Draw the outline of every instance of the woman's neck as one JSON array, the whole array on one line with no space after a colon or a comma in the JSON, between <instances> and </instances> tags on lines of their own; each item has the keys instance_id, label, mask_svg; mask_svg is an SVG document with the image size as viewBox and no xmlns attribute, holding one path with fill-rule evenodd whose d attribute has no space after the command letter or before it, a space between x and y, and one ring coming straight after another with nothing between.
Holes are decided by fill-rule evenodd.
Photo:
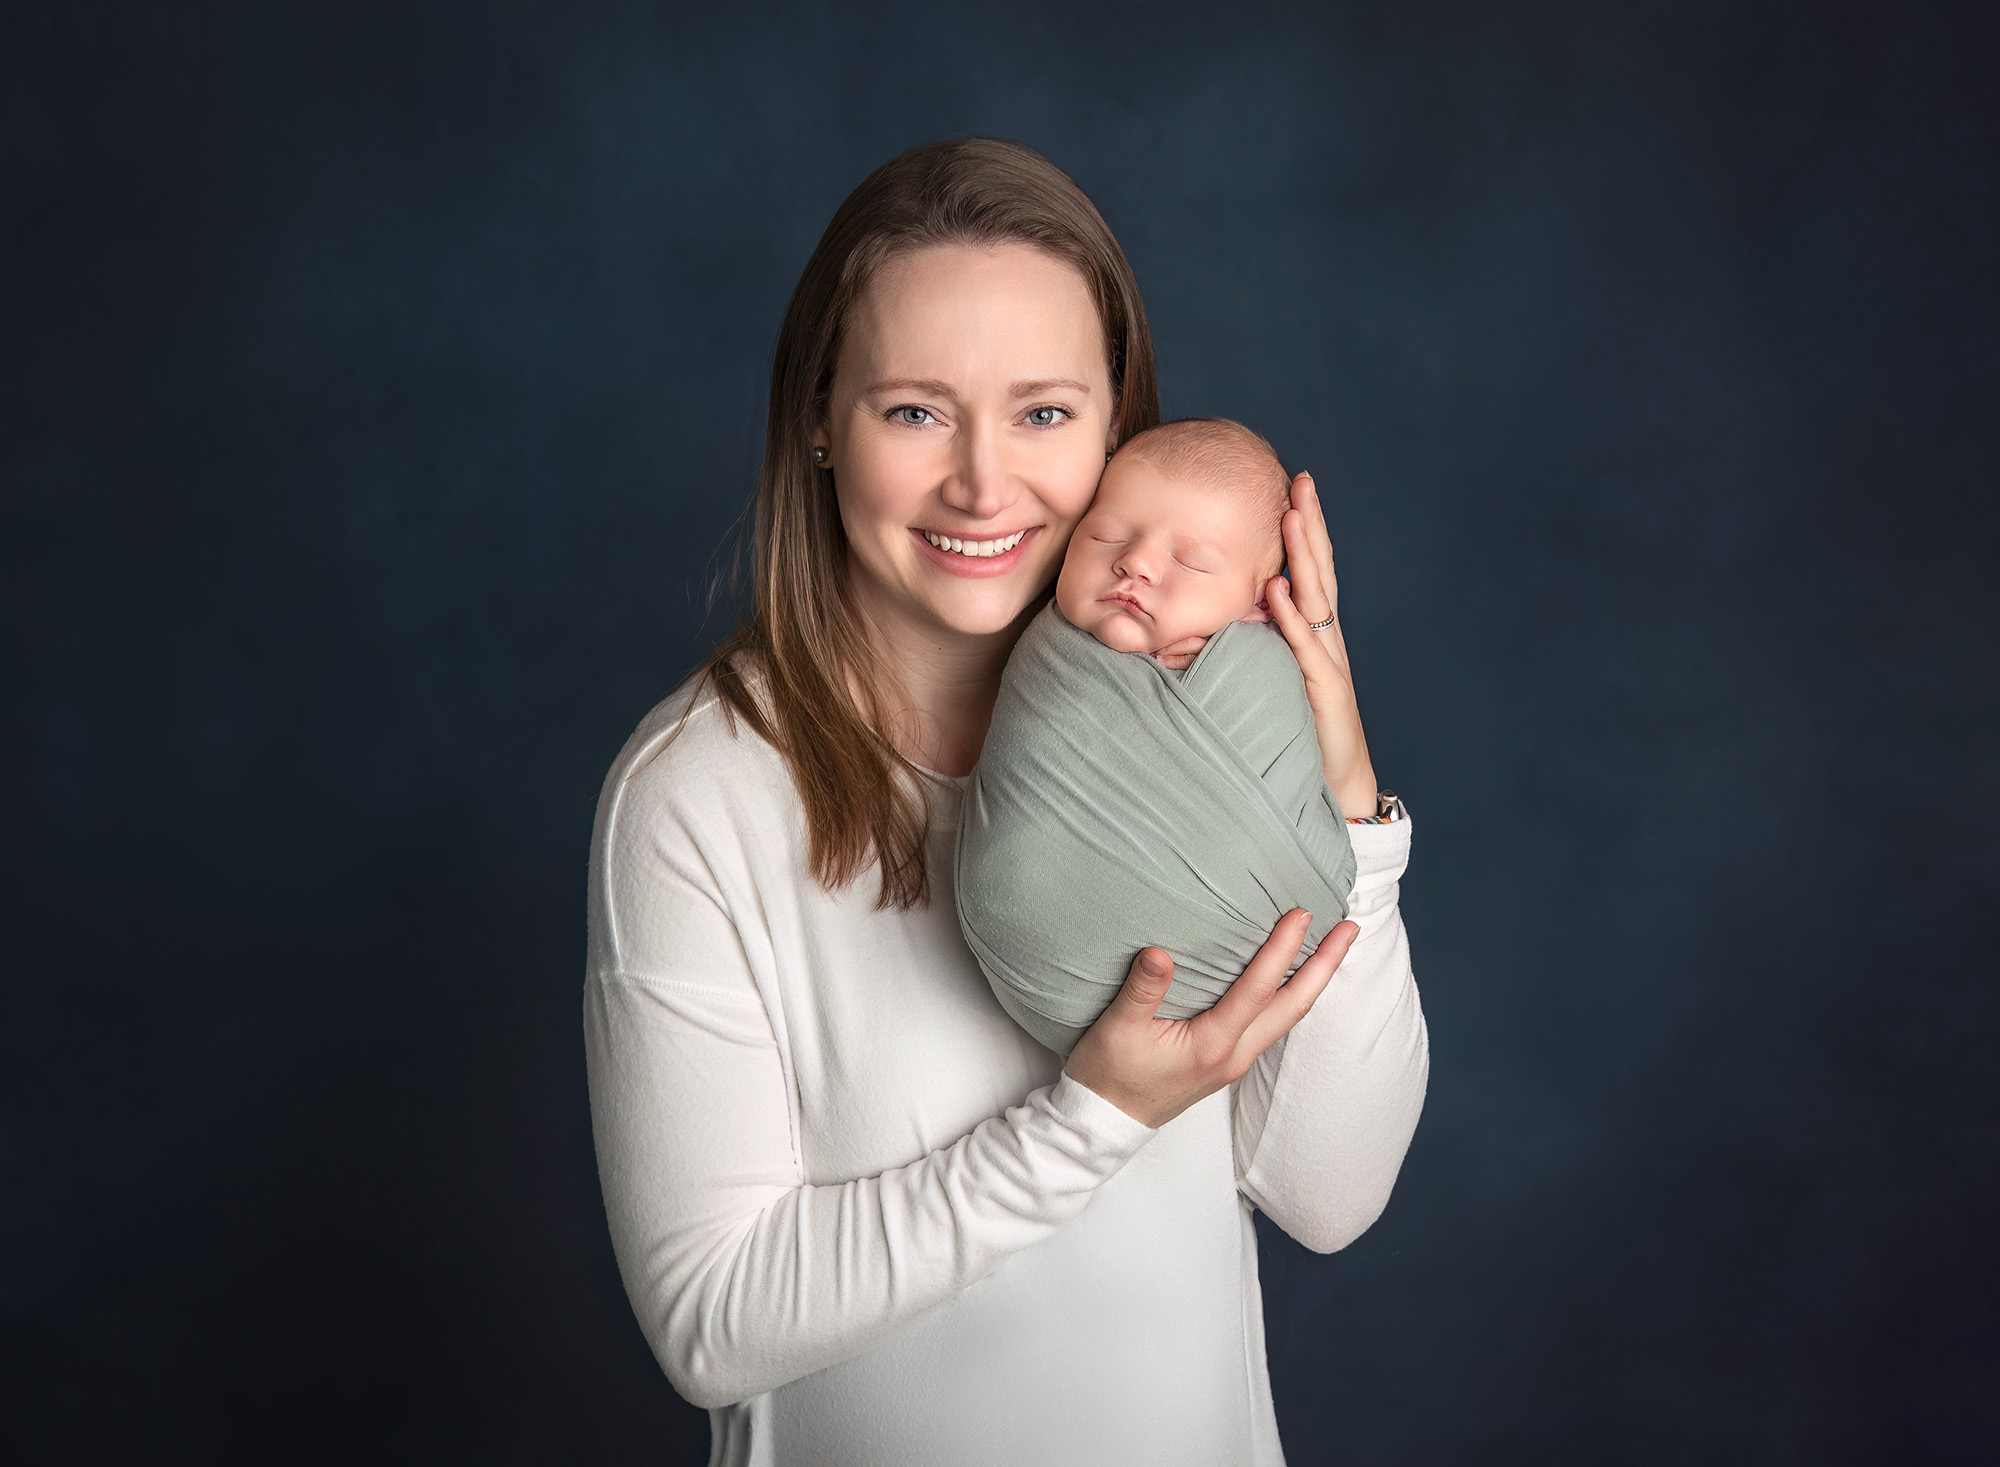
<instances>
[{"instance_id":1,"label":"woman's neck","mask_svg":"<svg viewBox=\"0 0 2000 1467\"><path fill-rule=\"evenodd\" d=\"M988 729L1007 657L1038 606L1027 607L1013 625L991 634L965 634L932 625L919 627L891 614L883 615L859 597L863 628L881 662L900 683L900 688L883 690L890 701L887 734L906 759L951 777L969 774L979 756Z\"/></svg>"}]
</instances>

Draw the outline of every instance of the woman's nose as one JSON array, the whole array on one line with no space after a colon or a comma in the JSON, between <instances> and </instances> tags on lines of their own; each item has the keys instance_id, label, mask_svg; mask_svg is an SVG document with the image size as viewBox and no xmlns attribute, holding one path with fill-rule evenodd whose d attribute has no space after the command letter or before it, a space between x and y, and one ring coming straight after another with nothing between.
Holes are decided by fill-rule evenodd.
<instances>
[{"instance_id":1,"label":"woman's nose","mask_svg":"<svg viewBox=\"0 0 2000 1467\"><path fill-rule=\"evenodd\" d=\"M996 433L978 426L960 436L955 446L954 463L940 493L947 504L975 519L984 520L996 517L1010 505L1016 496L1012 475L1008 472Z\"/></svg>"}]
</instances>

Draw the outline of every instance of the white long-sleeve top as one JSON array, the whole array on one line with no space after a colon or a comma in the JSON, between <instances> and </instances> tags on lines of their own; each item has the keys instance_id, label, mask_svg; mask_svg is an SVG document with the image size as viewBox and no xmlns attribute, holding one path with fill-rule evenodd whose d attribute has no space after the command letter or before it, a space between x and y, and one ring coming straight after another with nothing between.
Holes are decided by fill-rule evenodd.
<instances>
[{"instance_id":1,"label":"white long-sleeve top","mask_svg":"<svg viewBox=\"0 0 2000 1467\"><path fill-rule=\"evenodd\" d=\"M706 694L681 692L648 715L613 765L600 801L592 850L585 1028L596 1147L614 1247L637 1318L676 1391L712 1412L714 1467L916 1467L1129 1462L1196 1467L1282 1463L1266 1372L1251 1204L1309 1247L1330 1252L1361 1234L1383 1209L1419 1115L1427 1074L1426 1034L1396 903L1410 823L1350 827L1360 868L1350 910L1362 932L1313 1012L1241 1082L1153 1131L1074 1081L1003 1013L958 932L950 882L960 792L947 786L935 804L931 904L917 911L878 910L874 873L833 894L810 877L803 810L783 759Z\"/></svg>"}]
</instances>

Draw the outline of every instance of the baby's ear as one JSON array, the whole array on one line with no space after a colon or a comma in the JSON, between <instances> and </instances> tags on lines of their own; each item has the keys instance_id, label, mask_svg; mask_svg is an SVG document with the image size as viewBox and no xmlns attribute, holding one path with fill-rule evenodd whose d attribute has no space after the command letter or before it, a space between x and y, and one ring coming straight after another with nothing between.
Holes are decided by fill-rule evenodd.
<instances>
[{"instance_id":1,"label":"baby's ear","mask_svg":"<svg viewBox=\"0 0 2000 1467\"><path fill-rule=\"evenodd\" d=\"M1267 602L1260 600L1252 610L1240 619L1247 622L1269 622L1271 618Z\"/></svg>"}]
</instances>

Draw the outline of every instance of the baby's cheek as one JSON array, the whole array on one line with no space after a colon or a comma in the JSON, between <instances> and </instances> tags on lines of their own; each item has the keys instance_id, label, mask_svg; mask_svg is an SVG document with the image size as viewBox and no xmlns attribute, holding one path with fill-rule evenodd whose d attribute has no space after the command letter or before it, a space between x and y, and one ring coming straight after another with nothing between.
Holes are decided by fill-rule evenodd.
<instances>
[{"instance_id":1,"label":"baby's cheek","mask_svg":"<svg viewBox=\"0 0 2000 1467\"><path fill-rule=\"evenodd\" d=\"M1095 598L1090 594L1085 576L1067 562L1058 579L1055 598L1059 612L1075 626L1088 626Z\"/></svg>"},{"instance_id":2,"label":"baby's cheek","mask_svg":"<svg viewBox=\"0 0 2000 1467\"><path fill-rule=\"evenodd\" d=\"M1213 618L1209 609L1201 604L1201 598L1190 595L1185 589L1177 589L1158 596L1154 606L1154 631L1161 646L1167 646L1191 636L1205 636L1213 634L1222 623L1208 625Z\"/></svg>"},{"instance_id":3,"label":"baby's cheek","mask_svg":"<svg viewBox=\"0 0 2000 1467\"><path fill-rule=\"evenodd\" d=\"M1164 647L1191 637L1211 637L1231 622L1248 615L1254 608L1254 598L1240 595L1234 590L1211 584L1198 588L1183 586L1160 602L1155 615L1156 629Z\"/></svg>"}]
</instances>

